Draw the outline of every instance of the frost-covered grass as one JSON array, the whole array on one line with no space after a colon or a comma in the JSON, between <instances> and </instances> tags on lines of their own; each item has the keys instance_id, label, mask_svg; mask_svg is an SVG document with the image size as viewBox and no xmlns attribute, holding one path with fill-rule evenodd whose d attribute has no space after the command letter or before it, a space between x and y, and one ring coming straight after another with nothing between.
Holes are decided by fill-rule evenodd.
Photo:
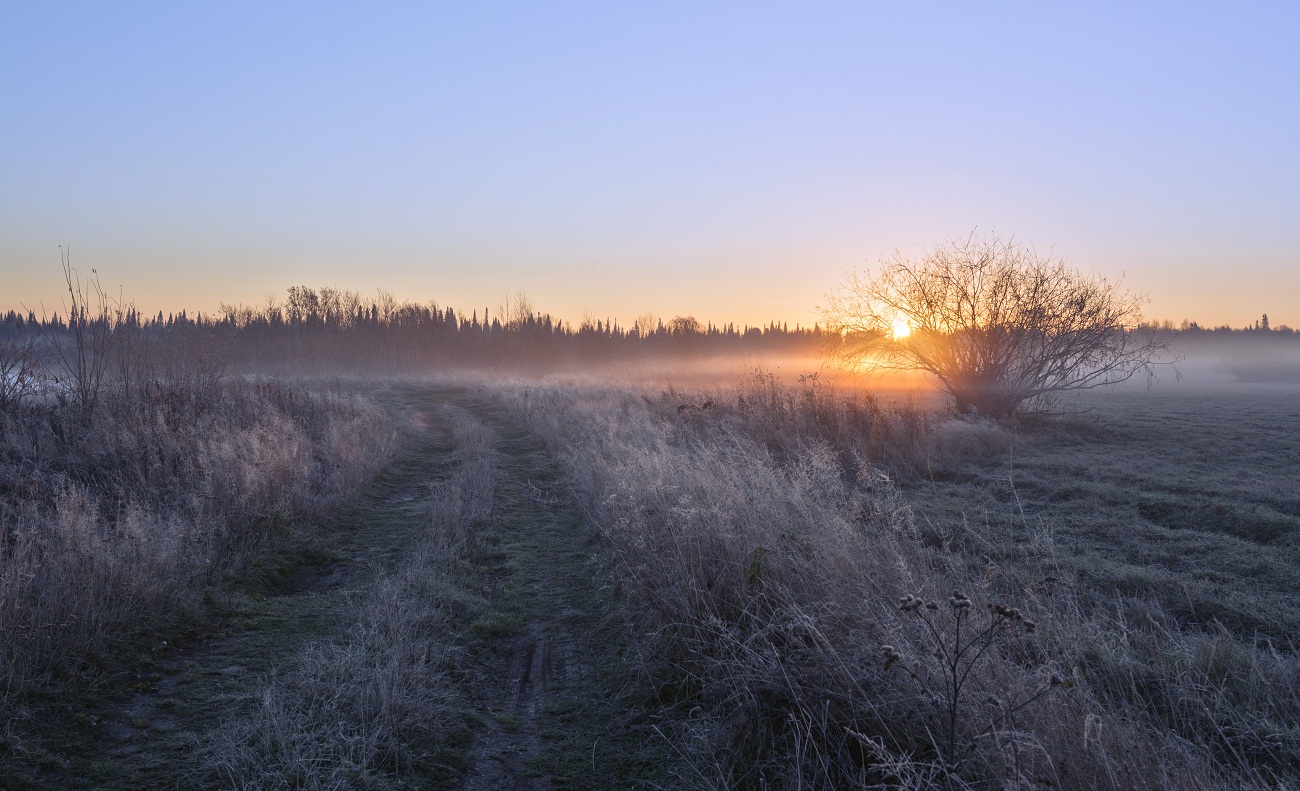
<instances>
[{"instance_id":1,"label":"frost-covered grass","mask_svg":"<svg viewBox=\"0 0 1300 791\"><path fill-rule=\"evenodd\" d=\"M275 543L286 528L349 496L388 459L396 440L389 415L364 397L280 382L227 380L202 384L154 381L143 387L106 389L92 416L57 398L35 399L0 413L0 710L4 741L18 757L29 753L60 701L79 699L129 668L132 662L202 625L209 610L205 599L223 579Z\"/></svg>"},{"instance_id":2,"label":"frost-covered grass","mask_svg":"<svg viewBox=\"0 0 1300 791\"><path fill-rule=\"evenodd\" d=\"M1295 503L1282 465L1297 443L1294 401L1130 393L1099 397L1098 416L1014 426L964 421L916 405L837 393L810 379L789 387L762 376L736 390L693 393L533 387L515 401L559 452L614 561L616 583L640 615L633 633L689 784L711 787L803 787L1144 788L1271 787L1296 780L1300 690L1285 597ZM1158 520L1205 511L1196 497L1216 499L1231 516L1207 509L1221 520L1170 526ZM1177 552L1203 544L1214 548L1169 568Z\"/></svg>"}]
</instances>

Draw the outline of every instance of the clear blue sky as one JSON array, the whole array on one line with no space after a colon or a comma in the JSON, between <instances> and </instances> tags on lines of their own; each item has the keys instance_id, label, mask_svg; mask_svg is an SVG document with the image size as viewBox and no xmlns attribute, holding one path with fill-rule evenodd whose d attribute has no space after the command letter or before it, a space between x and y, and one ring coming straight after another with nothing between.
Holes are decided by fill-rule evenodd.
<instances>
[{"instance_id":1,"label":"clear blue sky","mask_svg":"<svg viewBox=\"0 0 1300 791\"><path fill-rule=\"evenodd\" d=\"M657 3L455 4L3 2L0 6L0 308L58 304L60 244L147 310L215 309L220 302L259 302L293 283L391 292L468 310L523 289L539 307L564 318L688 314L721 322L813 321L815 307L848 270L978 229L1012 234L1150 294L1151 317L1243 325L1267 311L1274 323L1300 324L1300 3Z\"/></svg>"}]
</instances>

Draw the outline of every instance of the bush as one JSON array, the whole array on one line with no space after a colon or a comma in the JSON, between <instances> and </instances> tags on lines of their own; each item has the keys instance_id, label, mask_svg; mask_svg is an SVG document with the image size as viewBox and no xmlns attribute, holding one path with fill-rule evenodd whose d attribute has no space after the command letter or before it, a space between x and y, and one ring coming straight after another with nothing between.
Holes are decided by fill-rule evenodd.
<instances>
[{"instance_id":1,"label":"bush","mask_svg":"<svg viewBox=\"0 0 1300 791\"><path fill-rule=\"evenodd\" d=\"M1167 338L1132 332L1141 322L1143 299L1102 278L1071 269L1059 258L1039 256L1033 248L996 237L972 237L939 246L915 261L896 253L873 274L852 276L830 299L825 314L829 329L843 340L833 351L840 363L855 370L890 369L920 370L931 374L954 399L959 413L975 409L993 418L1048 409L1062 393L1120 383L1141 372L1150 377L1169 350Z\"/></svg>"}]
</instances>

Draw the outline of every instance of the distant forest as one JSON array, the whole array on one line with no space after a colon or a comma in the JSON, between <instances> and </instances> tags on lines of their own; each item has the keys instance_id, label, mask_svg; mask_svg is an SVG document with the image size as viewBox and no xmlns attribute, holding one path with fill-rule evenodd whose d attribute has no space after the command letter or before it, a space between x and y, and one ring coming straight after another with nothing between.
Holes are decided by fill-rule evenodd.
<instances>
[{"instance_id":1,"label":"distant forest","mask_svg":"<svg viewBox=\"0 0 1300 791\"><path fill-rule=\"evenodd\" d=\"M1205 327L1193 321L1183 320L1180 325L1175 325L1170 321L1144 324L1143 328L1163 331L1195 334L1206 333L1230 335L1236 333L1252 334L1257 333L1277 333L1283 335L1292 335L1297 331L1285 324L1275 327L1271 326L1269 316L1265 313L1251 324L1241 328L1234 328L1226 324L1215 327Z\"/></svg>"},{"instance_id":2,"label":"distant forest","mask_svg":"<svg viewBox=\"0 0 1300 791\"><path fill-rule=\"evenodd\" d=\"M270 297L262 306L223 305L217 314L140 314L131 303L119 304L92 282L89 292L76 291L64 315L9 312L0 319L0 338L10 349L25 344L31 354L47 357L40 341L70 341L77 323L69 324L67 314L80 316L80 331L120 358L187 358L185 365L203 364L238 371L287 372L320 370L324 366L348 372L423 372L461 368L497 368L527 373L621 364L753 357L757 359L812 357L834 349L841 339L816 324L809 328L772 322L765 326L718 325L684 315L665 320L646 315L623 327L616 319L587 318L575 326L535 309L525 295L508 295L498 306L463 312L431 302L400 301L383 290L373 297L348 290L299 286L288 288L284 299ZM1246 328L1204 327L1194 322L1145 324L1137 331L1177 334L1177 345L1188 350L1226 352L1245 345L1293 347L1297 332L1286 325L1272 327L1266 314Z\"/></svg>"},{"instance_id":3,"label":"distant forest","mask_svg":"<svg viewBox=\"0 0 1300 791\"><path fill-rule=\"evenodd\" d=\"M81 316L83 330L117 337L113 345L124 354L160 346L212 357L235 369L290 372L330 365L360 372L420 371L465 367L496 367L529 372L608 364L734 356L813 356L838 339L817 326L806 328L773 322L764 327L707 324L687 315L665 320L644 315L627 328L614 319L586 319L576 326L536 310L523 295L507 297L495 310L486 307L465 313L433 302L400 302L384 291L372 298L347 289L290 287L284 300L269 298L263 306L223 305L217 315L186 313L143 315L130 304L118 305L104 294L93 290L89 298L73 299L74 310L64 312ZM72 328L65 315L9 312L0 319L0 338L10 342L67 336Z\"/></svg>"}]
</instances>

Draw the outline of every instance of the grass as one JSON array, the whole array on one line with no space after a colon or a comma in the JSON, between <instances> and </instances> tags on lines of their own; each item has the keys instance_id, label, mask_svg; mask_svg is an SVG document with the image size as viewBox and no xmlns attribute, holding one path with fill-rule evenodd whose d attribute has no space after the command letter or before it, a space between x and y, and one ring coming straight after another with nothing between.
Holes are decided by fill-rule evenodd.
<instances>
[{"instance_id":1,"label":"grass","mask_svg":"<svg viewBox=\"0 0 1300 791\"><path fill-rule=\"evenodd\" d=\"M556 450L615 562L614 577L639 614L635 634L644 672L653 682L684 781L702 787L841 787L867 784L962 787L1177 788L1271 786L1296 780L1297 690L1292 627L1295 564L1288 552L1295 510L1286 465L1300 439L1293 402L1261 392L1207 405L1202 394L1128 393L1099 397L1097 415L1017 426L958 420L920 405L836 393L813 378L789 388L762 374L735 390L693 393L533 388L517 403ZM1023 613L1038 624L1032 635L1007 632L980 649L977 673L964 664L917 687L890 677L905 666L916 680L943 640L895 611L900 596L944 602L954 588ZM953 689L954 674L968 674L970 687Z\"/></svg>"},{"instance_id":2,"label":"grass","mask_svg":"<svg viewBox=\"0 0 1300 791\"><path fill-rule=\"evenodd\" d=\"M1294 488L1294 463L1300 459L1300 415L1293 388L1202 384L1092 395L1080 404L1091 410L1077 419L1043 425L1016 435L1014 455L949 459L938 476L908 479L906 493L931 537L1015 584L1036 577L1055 576L1057 596L1069 598L1081 622L1066 634L1075 642L1070 650L1101 695L1136 706L1161 727L1204 747L1217 761L1268 777L1275 771L1295 780L1300 721L1295 633L1300 621L1300 495Z\"/></svg>"},{"instance_id":3,"label":"grass","mask_svg":"<svg viewBox=\"0 0 1300 791\"><path fill-rule=\"evenodd\" d=\"M231 381L193 385L156 382L151 391L113 392L102 399L91 422L73 413L61 402L22 405L0 416L0 517L0 737L0 771L15 777L49 772L56 764L76 763L97 726L92 719L69 717L136 694L160 656L219 627L224 609L239 588L277 582L272 572L296 526L356 492L394 448L390 418L365 399L278 383Z\"/></svg>"},{"instance_id":4,"label":"grass","mask_svg":"<svg viewBox=\"0 0 1300 791\"><path fill-rule=\"evenodd\" d=\"M408 420L401 455L354 501L287 539L277 551L252 557L217 595L225 629L133 676L118 703L103 708L85 701L84 737L65 736L58 744L69 759L29 774L40 788L142 788L146 787L307 788L491 787L492 782L546 777L551 787L621 786L655 777L664 748L648 728L621 637L624 620L593 559L589 526L558 487L560 470L509 411L460 391L401 389L380 397Z\"/></svg>"},{"instance_id":5,"label":"grass","mask_svg":"<svg viewBox=\"0 0 1300 791\"><path fill-rule=\"evenodd\" d=\"M73 446L43 424L7 418L0 628L5 632L1 769L14 787L90 787L387 788L463 784L468 790L543 777L549 787L830 788L1280 788L1300 783L1300 677L1293 634L1300 623L1300 497L1294 489L1300 422L1293 389L1201 385L1086 395L1077 414L1019 424L957 419L923 396L840 392L813 375L788 384L761 372L729 389L688 391L550 384L401 385L365 400L279 384L229 382L228 399L182 395L151 405L102 403L97 444Z\"/></svg>"},{"instance_id":6,"label":"grass","mask_svg":"<svg viewBox=\"0 0 1300 791\"><path fill-rule=\"evenodd\" d=\"M387 788L445 784L459 773L458 757L471 731L459 680L466 660L459 635L465 622L482 608L482 600L460 584L465 538L487 516L495 472L490 434L460 411L423 403L406 392L391 396L412 415L411 447L344 519L349 528L329 545L339 561L332 572L310 582L308 591L282 597L285 625L248 623L245 642L261 634L274 640L294 631L322 601L331 602L317 632L286 641L252 686L240 684L216 726L201 732L204 771L194 780L209 788ZM263 653L249 644L239 653L256 656Z\"/></svg>"}]
</instances>

